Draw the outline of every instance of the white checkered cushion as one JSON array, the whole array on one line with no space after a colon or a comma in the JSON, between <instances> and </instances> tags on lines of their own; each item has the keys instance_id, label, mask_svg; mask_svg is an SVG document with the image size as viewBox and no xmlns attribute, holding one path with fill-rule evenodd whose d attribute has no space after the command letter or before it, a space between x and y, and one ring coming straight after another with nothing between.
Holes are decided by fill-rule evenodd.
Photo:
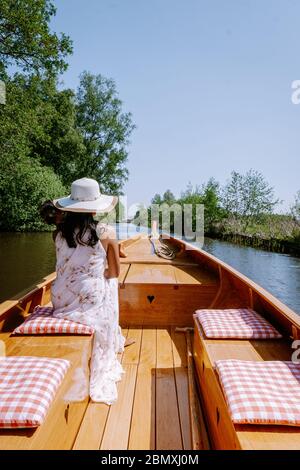
<instances>
[{"instance_id":1,"label":"white checkered cushion","mask_svg":"<svg viewBox=\"0 0 300 470\"><path fill-rule=\"evenodd\" d=\"M36 427L42 424L53 399L70 365L69 361L62 359L56 359L40 357L13 356L0 359L0 428L29 428Z\"/></svg>"},{"instance_id":2,"label":"white checkered cushion","mask_svg":"<svg viewBox=\"0 0 300 470\"><path fill-rule=\"evenodd\" d=\"M53 317L53 307L43 307L37 306L32 314L19 326L13 331L13 334L24 335L36 335L59 334L66 334L89 335L93 334L94 330L92 327L68 320Z\"/></svg>"},{"instance_id":3,"label":"white checkered cushion","mask_svg":"<svg viewBox=\"0 0 300 470\"><path fill-rule=\"evenodd\" d=\"M256 312L251 309L206 309L202 310L197 310L194 315L196 325L199 326L197 322L199 322L207 338L225 338L248 339L268 339L281 338L282 336L275 328Z\"/></svg>"},{"instance_id":4,"label":"white checkered cushion","mask_svg":"<svg viewBox=\"0 0 300 470\"><path fill-rule=\"evenodd\" d=\"M270 424L300 426L300 364L296 364L292 362L274 361L250 361L228 360L218 360L215 364L220 380L231 416L233 422L241 424Z\"/></svg>"}]
</instances>

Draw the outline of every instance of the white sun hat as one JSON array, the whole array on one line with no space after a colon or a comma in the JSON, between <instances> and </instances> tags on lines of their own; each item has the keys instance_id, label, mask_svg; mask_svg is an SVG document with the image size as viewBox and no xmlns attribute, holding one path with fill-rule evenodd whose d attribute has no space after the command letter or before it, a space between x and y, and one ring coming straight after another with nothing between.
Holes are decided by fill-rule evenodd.
<instances>
[{"instance_id":1,"label":"white sun hat","mask_svg":"<svg viewBox=\"0 0 300 470\"><path fill-rule=\"evenodd\" d=\"M103 213L110 212L115 206L118 200L116 196L105 195L101 194L98 182L96 180L88 178L82 178L73 182L71 186L71 195L54 200L53 203L57 208L64 211L79 212L98 212Z\"/></svg>"}]
</instances>

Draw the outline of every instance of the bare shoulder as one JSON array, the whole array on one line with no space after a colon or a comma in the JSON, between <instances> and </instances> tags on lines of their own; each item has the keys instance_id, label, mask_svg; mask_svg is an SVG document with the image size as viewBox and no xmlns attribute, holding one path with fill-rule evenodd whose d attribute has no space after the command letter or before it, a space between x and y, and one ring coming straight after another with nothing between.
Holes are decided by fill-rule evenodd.
<instances>
[{"instance_id":1,"label":"bare shoulder","mask_svg":"<svg viewBox=\"0 0 300 470\"><path fill-rule=\"evenodd\" d=\"M97 227L97 233L101 243L105 250L107 254L112 253L110 252L117 253L118 251L118 242L116 232L113 227L110 226L106 224L101 224L99 223Z\"/></svg>"},{"instance_id":2,"label":"bare shoulder","mask_svg":"<svg viewBox=\"0 0 300 470\"><path fill-rule=\"evenodd\" d=\"M98 226L98 235L101 241L103 240L107 240L107 242L113 242L113 241L117 242L117 235L115 229L111 226L107 224L99 223Z\"/></svg>"}]
</instances>

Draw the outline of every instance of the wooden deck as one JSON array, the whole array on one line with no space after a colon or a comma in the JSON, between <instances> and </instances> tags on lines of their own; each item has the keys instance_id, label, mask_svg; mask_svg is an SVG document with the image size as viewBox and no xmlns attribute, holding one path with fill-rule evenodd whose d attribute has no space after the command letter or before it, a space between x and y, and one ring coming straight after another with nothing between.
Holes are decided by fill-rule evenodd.
<instances>
[{"instance_id":1,"label":"wooden deck","mask_svg":"<svg viewBox=\"0 0 300 470\"><path fill-rule=\"evenodd\" d=\"M152 449L166 450L170 449L187 450L191 449L191 432L188 396L188 384L187 351L185 334L176 332L174 328L169 327L156 329L136 326L123 330L124 337L136 339L135 343L125 348L124 352L120 357L125 373L122 380L118 385L119 400L112 406L94 403L89 404L76 439L73 449L97 449L108 450L121 449L147 450ZM201 430L205 436L205 428Z\"/></svg>"}]
</instances>

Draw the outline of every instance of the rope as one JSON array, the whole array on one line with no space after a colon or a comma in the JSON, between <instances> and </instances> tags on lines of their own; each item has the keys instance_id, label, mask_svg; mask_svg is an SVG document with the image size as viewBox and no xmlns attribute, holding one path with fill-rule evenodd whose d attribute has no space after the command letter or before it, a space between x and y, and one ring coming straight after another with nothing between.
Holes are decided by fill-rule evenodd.
<instances>
[{"instance_id":1,"label":"rope","mask_svg":"<svg viewBox=\"0 0 300 470\"><path fill-rule=\"evenodd\" d=\"M176 252L177 250L170 247L166 242L162 241L161 235L158 240L157 238L153 238L152 235L149 235L149 239L153 247L155 254L160 257L171 260L175 258L176 256Z\"/></svg>"}]
</instances>

